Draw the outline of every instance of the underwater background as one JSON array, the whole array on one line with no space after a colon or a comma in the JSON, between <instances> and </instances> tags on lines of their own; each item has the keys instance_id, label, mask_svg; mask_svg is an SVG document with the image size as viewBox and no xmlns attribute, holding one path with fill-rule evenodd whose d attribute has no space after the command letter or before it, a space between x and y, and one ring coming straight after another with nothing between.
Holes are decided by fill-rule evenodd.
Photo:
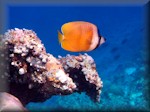
<instances>
[{"instance_id":1,"label":"underwater background","mask_svg":"<svg viewBox=\"0 0 150 112\"><path fill-rule=\"evenodd\" d=\"M67 22L74 21L87 21L93 23L97 26L99 30L101 35L106 38L106 42L101 46L97 49L87 53L93 57L95 61L98 73L101 78L103 82L103 86L101 95L101 99L100 103L96 103L91 100L85 93L74 93L70 95L62 96L57 95L52 97L48 99L44 102L40 102L36 103L32 102L26 105L26 108L32 111L36 110L41 111L52 110L57 109L84 110L88 111L99 110L149 110L149 103L147 99L149 98L148 91L148 79L146 76L148 64L147 42L146 35L145 10L144 6L103 6L81 6L49 5L44 6L44 5L33 6L31 5L14 6L9 5L8 9L8 20L7 29L18 28L23 28L30 29L36 32L39 37L46 48L46 51L58 58L58 55L65 56L68 54L74 55L78 55L79 53L74 53L63 50L58 42L57 31L60 30L62 25ZM82 54L85 52L80 53Z\"/></svg>"}]
</instances>

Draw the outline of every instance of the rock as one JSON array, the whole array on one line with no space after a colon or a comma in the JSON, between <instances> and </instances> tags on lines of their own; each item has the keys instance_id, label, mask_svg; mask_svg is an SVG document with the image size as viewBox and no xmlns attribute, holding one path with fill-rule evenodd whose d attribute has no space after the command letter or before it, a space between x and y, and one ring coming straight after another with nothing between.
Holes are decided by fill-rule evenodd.
<instances>
[{"instance_id":1,"label":"rock","mask_svg":"<svg viewBox=\"0 0 150 112\"><path fill-rule=\"evenodd\" d=\"M4 48L7 55L2 57L6 57L7 59L9 71L8 75L3 77L7 77L9 84L9 93L17 97L21 101L23 105L25 105L30 102L44 101L49 98L53 95L65 95L70 94L74 92L86 92L90 96L92 100L96 101L96 102L100 100L100 95L103 84L96 70L96 66L93 58L87 54L76 56L67 55L66 57L59 56L59 59L55 58L52 54L46 53L45 47L41 42L41 40L37 37L36 33L31 30L23 29L19 29L15 28L17 29L12 29L5 33L2 37L2 41L4 44L3 48Z\"/></svg>"},{"instance_id":2,"label":"rock","mask_svg":"<svg viewBox=\"0 0 150 112\"><path fill-rule=\"evenodd\" d=\"M27 109L23 107L22 103L19 101L19 99L12 95L8 93L4 92L0 92L0 110L1 112L16 111L20 112L21 111L27 111Z\"/></svg>"}]
</instances>

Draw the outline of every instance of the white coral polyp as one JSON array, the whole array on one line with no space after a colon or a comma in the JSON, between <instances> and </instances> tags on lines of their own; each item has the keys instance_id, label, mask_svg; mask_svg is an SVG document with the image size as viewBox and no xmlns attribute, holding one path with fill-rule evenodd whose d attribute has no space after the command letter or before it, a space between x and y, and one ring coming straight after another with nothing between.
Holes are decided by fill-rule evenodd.
<instances>
[{"instance_id":1,"label":"white coral polyp","mask_svg":"<svg viewBox=\"0 0 150 112\"><path fill-rule=\"evenodd\" d=\"M19 69L19 74L22 75L25 73L25 70L22 68Z\"/></svg>"},{"instance_id":2,"label":"white coral polyp","mask_svg":"<svg viewBox=\"0 0 150 112\"><path fill-rule=\"evenodd\" d=\"M63 83L67 80L67 78L64 72L65 71L60 70L56 73L56 77Z\"/></svg>"}]
</instances>

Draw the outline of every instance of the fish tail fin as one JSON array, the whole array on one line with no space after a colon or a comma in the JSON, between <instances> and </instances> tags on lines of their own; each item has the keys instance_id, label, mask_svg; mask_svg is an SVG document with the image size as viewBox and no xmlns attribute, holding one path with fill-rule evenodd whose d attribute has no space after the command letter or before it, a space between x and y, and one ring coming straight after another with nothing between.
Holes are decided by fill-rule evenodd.
<instances>
[{"instance_id":1,"label":"fish tail fin","mask_svg":"<svg viewBox=\"0 0 150 112\"><path fill-rule=\"evenodd\" d=\"M58 30L58 38L60 44L63 40L63 36Z\"/></svg>"}]
</instances>

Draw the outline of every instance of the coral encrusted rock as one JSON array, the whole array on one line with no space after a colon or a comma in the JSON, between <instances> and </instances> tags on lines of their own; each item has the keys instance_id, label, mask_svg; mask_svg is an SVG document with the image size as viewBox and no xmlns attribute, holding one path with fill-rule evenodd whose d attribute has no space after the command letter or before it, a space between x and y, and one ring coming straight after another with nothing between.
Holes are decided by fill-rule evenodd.
<instances>
[{"instance_id":1,"label":"coral encrusted rock","mask_svg":"<svg viewBox=\"0 0 150 112\"><path fill-rule=\"evenodd\" d=\"M46 53L46 50L40 39L37 37L36 33L31 30L15 28L7 31L1 38L1 43L3 43L3 48L2 46L3 51L2 56L5 57L7 63L5 65L7 69L2 74L2 78L7 77L8 88L8 92L13 95L17 97L24 105L31 101L35 102L39 101L43 101L55 94L64 95L70 94L74 92L86 92L90 96L92 100L96 101L100 101L100 95L102 86L102 82L96 70L96 66L92 57L86 54L77 56L68 55L64 57L59 56L59 59L55 58L52 54Z\"/></svg>"},{"instance_id":2,"label":"coral encrusted rock","mask_svg":"<svg viewBox=\"0 0 150 112\"><path fill-rule=\"evenodd\" d=\"M96 70L96 66L92 57L86 54L77 56L69 55L65 56L67 57L63 57L59 56L59 60L62 64L65 71L65 72L69 74L69 77L71 77L76 85L78 90L76 90L81 92L85 91L94 101L98 102L100 101L100 97L101 89L103 85L101 80Z\"/></svg>"}]
</instances>

